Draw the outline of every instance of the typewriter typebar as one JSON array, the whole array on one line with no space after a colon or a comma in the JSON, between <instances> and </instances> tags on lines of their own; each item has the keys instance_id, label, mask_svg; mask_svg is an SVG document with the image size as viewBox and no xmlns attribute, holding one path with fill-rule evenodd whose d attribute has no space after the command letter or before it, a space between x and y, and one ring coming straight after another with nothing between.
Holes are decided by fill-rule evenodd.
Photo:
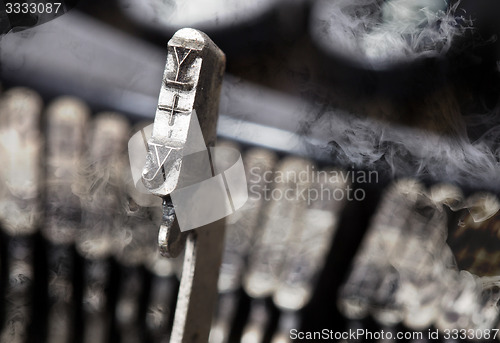
<instances>
[{"instance_id":1,"label":"typewriter typebar","mask_svg":"<svg viewBox=\"0 0 500 343\"><path fill-rule=\"evenodd\" d=\"M210 343L241 342L290 342L290 334L308 320L306 310L314 301L319 279L326 277L325 266L346 237L344 215L354 205L342 197L303 200L299 194L342 194L358 186L350 179L335 176L348 175L348 171L317 164L310 159L278 154L268 149L242 146L225 140L218 145L242 151L250 197L242 209L228 217L226 236L218 237L221 255L216 259L221 265L209 279L193 257L209 257L214 251L199 250L200 234L217 228L202 228L187 232L186 250L176 258L164 258L157 249L155 233L164 219L160 206L142 207L133 200L137 195L128 169L125 148L131 134L149 123L140 123L132 130L123 116L108 112L89 117L86 105L75 98L61 97L48 104L45 111L37 94L27 89L13 88L2 94L2 103L21 99L22 106L4 108L13 111L20 108L31 109L37 119L27 126L16 126L2 120L3 140L29 130L39 146L44 131L46 149L32 156L45 161L26 175L39 175L39 190L45 202L32 200L30 209L46 207L45 217L30 225L25 216L7 217L11 212L2 213L2 246L7 279L3 281L3 340L24 343L43 326L47 343L77 340L84 342L139 342L194 341L188 333L203 333ZM412 177L388 183L384 189L353 259L334 297L347 330L365 329L373 325L395 335L399 327L416 332L426 332L431 326L442 332L452 329L488 332L498 324L499 272L496 233L500 203L494 194L487 192L464 193L459 187L442 183L426 185ZM30 184L21 184L16 192L3 187L3 199L20 195ZM212 303L189 303L199 296L208 297L207 280L212 285ZM203 326L195 326L197 319L186 322L191 316L202 317ZM486 246L476 245L478 236L490 241ZM45 263L40 263L40 239L43 243ZM211 311L197 312L201 305L211 306ZM47 311L46 318L37 317L38 311ZM5 169L4 178L17 176ZM20 145L18 149L30 151L30 145Z\"/></svg>"},{"instance_id":2,"label":"typewriter typebar","mask_svg":"<svg viewBox=\"0 0 500 343\"><path fill-rule=\"evenodd\" d=\"M216 297L218 274L222 254L224 231L224 218L193 232L181 233L175 217L175 210L169 199L169 194L176 189L181 173L186 173L183 169L183 158L190 153L189 146L194 144L191 140L202 139L201 146L205 147L215 144L219 96L225 64L225 56L205 34L193 29L180 29L168 43L167 62L160 93L152 135L148 142L148 153L142 177L145 187L154 194L163 197L163 216L158 240L162 254L175 257L181 252L186 240L182 275L171 338L171 342L205 342L208 338L211 318ZM195 126L199 120L202 136L196 137Z\"/></svg>"}]
</instances>

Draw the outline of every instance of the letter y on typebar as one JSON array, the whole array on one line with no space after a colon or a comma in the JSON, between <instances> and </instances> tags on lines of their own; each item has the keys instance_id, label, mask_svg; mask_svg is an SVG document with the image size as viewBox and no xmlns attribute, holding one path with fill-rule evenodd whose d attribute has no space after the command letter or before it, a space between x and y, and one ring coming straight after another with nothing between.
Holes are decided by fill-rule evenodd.
<instances>
[{"instance_id":1,"label":"letter y on typebar","mask_svg":"<svg viewBox=\"0 0 500 343\"><path fill-rule=\"evenodd\" d=\"M206 147L215 143L218 106L220 91L225 64L225 57L221 50L202 32L192 29L180 29L168 43L168 55L151 138L147 142L147 156L142 175L143 184L152 193L164 199L164 213L159 238L160 251L166 256L175 257L182 250L185 238L175 223L175 213L169 196L179 184L179 179L186 173L183 169L183 157L198 151L205 151Z\"/></svg>"}]
</instances>

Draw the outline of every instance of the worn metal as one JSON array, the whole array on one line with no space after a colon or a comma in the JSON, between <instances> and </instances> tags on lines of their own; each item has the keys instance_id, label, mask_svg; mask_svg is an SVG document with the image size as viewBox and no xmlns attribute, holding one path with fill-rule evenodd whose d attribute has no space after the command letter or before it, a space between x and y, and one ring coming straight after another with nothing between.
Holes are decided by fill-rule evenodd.
<instances>
[{"instance_id":1,"label":"worn metal","mask_svg":"<svg viewBox=\"0 0 500 343\"><path fill-rule=\"evenodd\" d=\"M154 194L164 198L164 213L159 236L160 250L165 256L176 257L182 250L187 238L182 276L171 339L171 342L207 342L209 334L212 315L217 292L217 283L224 238L224 220L220 220L188 233L181 233L175 219L175 212L168 196L178 185L180 176L183 171L183 155L188 153L190 127L194 110L199 121L206 147L215 144L219 96L225 62L225 57L221 50L202 32L192 29L180 29L168 43L167 61L158 103L152 136L147 143L148 153L142 177L145 187Z\"/></svg>"},{"instance_id":2,"label":"worn metal","mask_svg":"<svg viewBox=\"0 0 500 343\"><path fill-rule=\"evenodd\" d=\"M166 196L163 201L163 213L158 235L158 244L161 255L167 257L177 257L183 251L188 233L184 232L181 232L175 217L175 210L169 196Z\"/></svg>"},{"instance_id":3,"label":"worn metal","mask_svg":"<svg viewBox=\"0 0 500 343\"><path fill-rule=\"evenodd\" d=\"M158 103L152 136L147 142L148 153L142 177L145 187L154 194L164 198L164 210L163 221L161 225L158 240L162 254L169 257L176 257L182 251L185 240L186 234L181 233L175 222L173 206L168 196L177 186L182 169L182 157L186 149L191 120L194 109L197 114L206 145L213 145L215 141L218 103L225 61L224 55L206 35L196 30L190 29L183 29L178 31L168 43L168 50L167 61Z\"/></svg>"},{"instance_id":4,"label":"worn metal","mask_svg":"<svg viewBox=\"0 0 500 343\"><path fill-rule=\"evenodd\" d=\"M143 182L147 189L159 196L165 196L171 193L177 186L182 169L182 161L183 151L186 147L192 113L196 110L204 136L206 144L214 143L217 118L218 101L224 65L224 55L203 33L192 29L182 29L177 32L168 44L168 53L166 66L154 123L153 133L148 145L149 150L145 167L143 171Z\"/></svg>"}]
</instances>

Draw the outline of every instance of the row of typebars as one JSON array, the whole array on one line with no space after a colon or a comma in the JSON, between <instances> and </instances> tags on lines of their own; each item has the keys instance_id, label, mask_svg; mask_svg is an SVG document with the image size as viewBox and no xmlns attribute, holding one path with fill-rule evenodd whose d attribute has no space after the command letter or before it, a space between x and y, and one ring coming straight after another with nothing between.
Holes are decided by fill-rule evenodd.
<instances>
[{"instance_id":1,"label":"row of typebars","mask_svg":"<svg viewBox=\"0 0 500 343\"><path fill-rule=\"evenodd\" d=\"M0 133L1 307L1 342L168 342L172 322L182 258L168 259L159 256L156 240L162 207L141 207L132 200L133 187L126 148L129 137L147 122L132 128L124 116L110 112L91 115L85 104L75 98L61 97L44 106L38 94L26 88L13 88L1 94ZM439 329L491 329L497 326L500 274L495 267L500 230L495 226L498 201L494 195L479 192L465 198L458 188L444 184L425 186L415 180L405 179L394 182L386 188L345 279L336 297L339 311L353 323L368 317L387 329L401 324L410 330ZM269 149L247 148L242 153L249 186L249 199L243 208L228 218L225 250L219 278L219 304L213 319L210 342L290 342L290 330L301 327L301 312L313 295L326 260L343 210L348 202L349 179L330 176L343 174L339 169L316 167L311 160L290 156L280 157ZM240 290L251 300L244 325L238 336L231 334L238 308ZM269 315L265 301L272 302L280 315L271 335L268 330ZM476 236L488 242L478 253L466 245ZM449 237L450 213L464 213ZM302 172L318 175L306 179L294 177ZM467 272L457 263L457 257L467 265ZM306 190L307 197L298 196Z\"/></svg>"}]
</instances>

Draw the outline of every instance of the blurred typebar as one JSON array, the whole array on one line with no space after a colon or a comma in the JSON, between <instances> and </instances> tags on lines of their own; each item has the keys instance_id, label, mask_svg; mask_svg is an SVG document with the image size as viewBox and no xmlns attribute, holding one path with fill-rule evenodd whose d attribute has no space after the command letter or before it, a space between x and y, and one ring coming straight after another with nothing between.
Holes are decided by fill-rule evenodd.
<instances>
[{"instance_id":1,"label":"blurred typebar","mask_svg":"<svg viewBox=\"0 0 500 343\"><path fill-rule=\"evenodd\" d=\"M365 171L343 169L313 160L243 143L225 140L218 145L242 151L249 197L243 208L229 217L224 254L219 277L219 300L212 324L210 343L290 342L295 339L292 333L308 329L304 314L320 299L328 306L338 307L341 322L328 321L334 331L356 330L422 332L434 327L442 333L450 329L488 332L498 326L500 274L497 264L499 240L497 229L499 202L494 194L482 191L465 193L451 184L425 184L411 177L362 190L363 180L352 176ZM126 116L111 112L91 114L86 104L77 98L59 97L44 107L38 93L25 88L11 88L1 95L0 137L3 167L1 192L2 342L29 342L35 334L43 342L169 342L179 283L182 257L171 260L159 256L155 240L162 213L159 204L135 189L126 152L128 138L149 123L132 124ZM350 227L352 206L356 206L352 191L381 192L365 233L363 228ZM353 230L361 231L363 239L344 274L330 275L329 266L340 263L331 249L343 244L337 240ZM333 279L339 293L322 290L321 283ZM354 340L340 337L335 341L350 342ZM355 341L371 341L365 337Z\"/></svg>"},{"instance_id":2,"label":"blurred typebar","mask_svg":"<svg viewBox=\"0 0 500 343\"><path fill-rule=\"evenodd\" d=\"M42 224L42 203L41 199L43 178L42 170L43 137L40 125L43 106L41 97L32 90L21 88L14 88L3 94L1 101L1 150L2 168L1 173L2 183L0 205L0 210L2 233L2 272L3 298L2 315L4 323L1 334L1 341L10 342L23 342L28 340L36 319L33 314L35 303L39 304L35 298L35 271L38 265L35 256L37 237L37 232Z\"/></svg>"},{"instance_id":3,"label":"blurred typebar","mask_svg":"<svg viewBox=\"0 0 500 343\"><path fill-rule=\"evenodd\" d=\"M430 87L422 94L413 93L413 84L425 80L427 63L417 64L408 75L404 68L374 70L357 63L336 75L357 86L361 79L387 98L366 99L345 110L331 105L326 85L302 82L293 96L229 74L224 75L217 132L220 145L240 150L245 168L249 197L244 207L228 217L223 258L219 273L217 308L214 313L209 343L273 343L325 341L350 342L455 342L499 339L500 261L499 183L495 183L498 165L480 154L484 146L471 144L464 138L465 120L459 120L460 100L451 85ZM0 94L0 342L169 343L184 258L167 259L160 256L156 241L162 214L160 198L153 200L135 187L127 154L127 140L152 120L165 63L165 50L117 31L75 10L32 31L0 37L1 77L7 81ZM312 40L333 39L315 44L339 48L335 29L325 36L319 34L331 6L342 5L354 16L360 8L372 16L370 0L357 7L349 1L316 1L312 7ZM174 30L167 19L148 22L136 17L131 20L144 29ZM261 22L267 25L277 17L294 26L280 11L271 11L279 1L268 1ZM245 30L219 18L209 23L214 32L228 25L235 36ZM313 74L305 67L285 71L301 81ZM179 1L161 2L179 15L185 15ZM260 5L249 5L238 14L249 20ZM377 333L383 331L393 337L341 335L347 332ZM130 14L143 5L120 0ZM329 76L340 61L326 56ZM422 334L400 340L393 338L398 332ZM301 54L315 43L300 41L298 49ZM431 71L441 71L442 60L432 60ZM239 68L251 70L252 59L244 59ZM233 46L233 53L248 41L240 38ZM416 46L425 53L428 41L424 39ZM355 24L349 20L333 22L343 27ZM497 129L490 132L491 141L498 141ZM446 334L452 329L459 333L458 338ZM437 25L444 12L431 20ZM282 51L287 41L272 49ZM401 109L411 114L408 118L397 111ZM376 52L387 54L378 43ZM438 331L438 338L427 335Z\"/></svg>"}]
</instances>

